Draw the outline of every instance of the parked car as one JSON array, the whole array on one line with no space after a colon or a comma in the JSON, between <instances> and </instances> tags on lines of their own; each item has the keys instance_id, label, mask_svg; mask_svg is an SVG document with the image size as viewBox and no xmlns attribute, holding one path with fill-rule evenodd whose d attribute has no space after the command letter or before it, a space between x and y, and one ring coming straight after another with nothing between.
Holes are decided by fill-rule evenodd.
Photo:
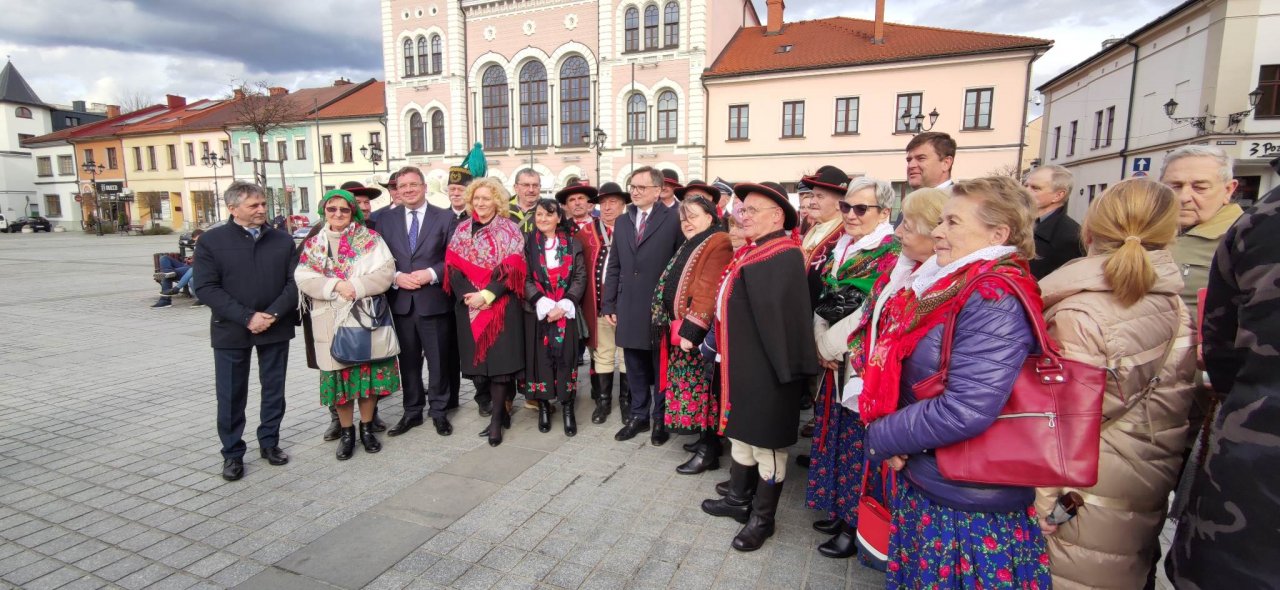
<instances>
[{"instance_id":1,"label":"parked car","mask_svg":"<svg viewBox=\"0 0 1280 590\"><path fill-rule=\"evenodd\" d=\"M8 232L9 222L6 217L2 214L0 214L0 232Z\"/></svg>"},{"instance_id":2,"label":"parked car","mask_svg":"<svg viewBox=\"0 0 1280 590\"><path fill-rule=\"evenodd\" d=\"M52 224L48 219L38 216L21 217L7 224L7 231L10 233L17 233L21 231L23 227L31 227L34 232L44 231L47 232L52 232Z\"/></svg>"},{"instance_id":3,"label":"parked car","mask_svg":"<svg viewBox=\"0 0 1280 590\"><path fill-rule=\"evenodd\" d=\"M188 251L194 251L195 243L191 236L191 232L185 232L179 235L178 244L179 254L184 257L189 256ZM205 231L224 225L227 220L222 220L206 224L198 229Z\"/></svg>"}]
</instances>

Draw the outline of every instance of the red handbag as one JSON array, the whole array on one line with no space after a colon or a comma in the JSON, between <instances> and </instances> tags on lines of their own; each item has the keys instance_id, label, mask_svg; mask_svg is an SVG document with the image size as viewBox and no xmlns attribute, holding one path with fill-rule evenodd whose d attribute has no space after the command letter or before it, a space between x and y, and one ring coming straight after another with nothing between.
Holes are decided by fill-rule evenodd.
<instances>
[{"instance_id":1,"label":"red handbag","mask_svg":"<svg viewBox=\"0 0 1280 590\"><path fill-rule=\"evenodd\" d=\"M679 333L684 319L675 319L670 321L669 334L669 338L671 346L679 347L680 345L681 337Z\"/></svg>"},{"instance_id":2,"label":"red handbag","mask_svg":"<svg viewBox=\"0 0 1280 590\"><path fill-rule=\"evenodd\" d=\"M869 462L864 462L864 466L859 504L857 509L858 523L855 539L859 559L868 566L883 572L887 569L892 514L888 507L892 497L897 494L896 473L887 467L887 463L881 463L882 477L887 469L891 483L891 490L882 502L867 494L867 486L868 476L871 466Z\"/></svg>"},{"instance_id":3,"label":"red handbag","mask_svg":"<svg viewBox=\"0 0 1280 590\"><path fill-rule=\"evenodd\" d=\"M1015 281L1000 273L984 273L975 278L958 297L965 302L982 279L1001 280L1028 313L1041 352L1027 357L1014 384L1010 398L992 426L976 437L934 450L942 476L952 480L985 484L1030 487L1090 487L1097 484L1103 397L1106 379L1106 369L1063 358L1060 351L1048 335L1043 317L1032 312L1027 295ZM944 330L938 372L913 386L915 397L921 400L941 395L945 389L958 312L947 320Z\"/></svg>"}]
</instances>

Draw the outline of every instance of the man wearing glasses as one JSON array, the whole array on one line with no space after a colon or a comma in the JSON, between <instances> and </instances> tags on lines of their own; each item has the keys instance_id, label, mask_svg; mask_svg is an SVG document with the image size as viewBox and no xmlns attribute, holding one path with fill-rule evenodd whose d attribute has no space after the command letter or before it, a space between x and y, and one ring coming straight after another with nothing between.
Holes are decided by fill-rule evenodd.
<instances>
[{"instance_id":1,"label":"man wearing glasses","mask_svg":"<svg viewBox=\"0 0 1280 590\"><path fill-rule=\"evenodd\" d=\"M650 334L651 303L660 275L683 240L677 212L658 203L664 180L663 174L653 167L642 167L633 172L629 181L632 203L616 222L614 233L616 255L610 256L606 271L605 290L601 313L616 328L615 341L617 346L623 348L631 399L629 418L614 439L623 442L651 429L651 443L656 446L664 444L670 438L662 422L664 411L663 400L653 393L656 369ZM628 409L620 408L625 416Z\"/></svg>"},{"instance_id":2,"label":"man wearing glasses","mask_svg":"<svg viewBox=\"0 0 1280 590\"><path fill-rule=\"evenodd\" d=\"M534 231L534 208L541 195L540 173L530 168L525 168L516 173L515 187L516 203L511 204L511 209L514 219L519 225L523 233L528 233Z\"/></svg>"}]
</instances>

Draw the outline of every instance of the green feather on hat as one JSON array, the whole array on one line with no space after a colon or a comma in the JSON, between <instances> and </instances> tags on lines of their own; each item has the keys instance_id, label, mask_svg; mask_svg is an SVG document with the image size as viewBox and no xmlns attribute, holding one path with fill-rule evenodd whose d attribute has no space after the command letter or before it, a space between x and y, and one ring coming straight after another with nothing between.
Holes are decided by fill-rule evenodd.
<instances>
[{"instance_id":1,"label":"green feather on hat","mask_svg":"<svg viewBox=\"0 0 1280 590\"><path fill-rule=\"evenodd\" d=\"M483 177L487 172L487 165L481 143L477 142L464 160L460 166L450 167L448 184L455 184L468 185L474 178Z\"/></svg>"}]
</instances>

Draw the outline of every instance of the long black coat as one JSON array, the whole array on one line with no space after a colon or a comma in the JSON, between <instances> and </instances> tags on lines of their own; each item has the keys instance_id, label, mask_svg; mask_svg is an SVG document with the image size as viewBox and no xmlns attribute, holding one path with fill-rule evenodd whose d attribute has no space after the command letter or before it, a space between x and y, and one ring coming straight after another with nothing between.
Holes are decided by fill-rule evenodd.
<instances>
[{"instance_id":1,"label":"long black coat","mask_svg":"<svg viewBox=\"0 0 1280 590\"><path fill-rule=\"evenodd\" d=\"M548 326L547 322L537 320L536 302L544 297L536 282L539 275L542 271L541 246L538 238L540 234L535 232L527 238L525 253L528 269L526 276L523 305L525 312L525 376L529 381L549 381L555 378L552 366L551 349L542 344L543 330ZM587 288L586 258L581 240L569 239L571 263L568 283L563 298L573 302L577 319L566 319L561 359L556 359L558 367L576 368L580 339L586 337L577 326L584 322L582 300Z\"/></svg>"},{"instance_id":2,"label":"long black coat","mask_svg":"<svg viewBox=\"0 0 1280 590\"><path fill-rule=\"evenodd\" d=\"M636 226L639 214L634 205L629 205L625 214L617 219L614 231L614 253L609 257L601 315L617 314L615 342L618 347L647 350L651 348L650 338L651 306L654 292L661 274L684 239L676 210L655 203L648 218L645 232L640 242L636 242Z\"/></svg>"},{"instance_id":3,"label":"long black coat","mask_svg":"<svg viewBox=\"0 0 1280 590\"><path fill-rule=\"evenodd\" d=\"M753 263L749 256L740 273L736 274L718 328L718 337L723 340L721 374L730 406L724 436L758 447L776 449L789 447L797 441L801 399L807 392L806 379L819 373L811 310L802 252L798 246L791 246ZM758 246L761 250L782 245L768 243L788 239L778 234Z\"/></svg>"},{"instance_id":4,"label":"long black coat","mask_svg":"<svg viewBox=\"0 0 1280 590\"><path fill-rule=\"evenodd\" d=\"M1061 207L1046 216L1043 220L1038 221L1034 229L1036 257L1029 264L1033 276L1038 280L1046 276L1066 263L1085 254L1081 239L1080 225L1066 213L1065 207Z\"/></svg>"},{"instance_id":5,"label":"long black coat","mask_svg":"<svg viewBox=\"0 0 1280 590\"><path fill-rule=\"evenodd\" d=\"M445 250L458 221L448 210L428 204L421 223L415 250L410 251L404 206L398 206L387 209L376 218L377 230L383 238L395 260L397 272L405 273L430 268L435 272L438 282L413 290L402 290L393 288L387 293L393 314L404 315L411 311L420 316L440 315L448 312L453 302L443 290Z\"/></svg>"},{"instance_id":6,"label":"long black coat","mask_svg":"<svg viewBox=\"0 0 1280 590\"><path fill-rule=\"evenodd\" d=\"M198 299L211 309L211 345L215 348L243 348L286 341L294 338L297 313L298 292L293 277L296 262L293 239L286 232L263 226L260 238L256 242L245 228L232 221L204 233L196 250L192 285ZM248 329L249 322L255 312L264 312L279 316L277 321L263 333L254 335Z\"/></svg>"}]
</instances>

